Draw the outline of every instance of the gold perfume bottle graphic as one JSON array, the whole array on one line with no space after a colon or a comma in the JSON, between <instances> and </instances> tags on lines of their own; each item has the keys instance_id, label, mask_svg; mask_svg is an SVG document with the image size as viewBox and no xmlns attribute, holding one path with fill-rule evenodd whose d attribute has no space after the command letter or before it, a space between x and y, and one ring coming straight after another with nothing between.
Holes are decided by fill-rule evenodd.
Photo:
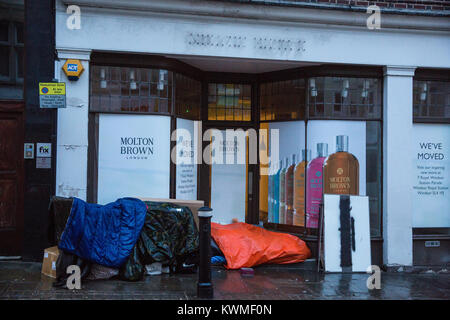
<instances>
[{"instance_id":1,"label":"gold perfume bottle graphic","mask_svg":"<svg viewBox=\"0 0 450 320\"><path fill-rule=\"evenodd\" d=\"M297 226L305 226L305 172L307 165L310 160L311 154L311 149L306 149L308 150L303 149L301 153L301 161L296 165L294 173L294 191L293 189L294 198L293 224Z\"/></svg>"},{"instance_id":2,"label":"gold perfume bottle graphic","mask_svg":"<svg viewBox=\"0 0 450 320\"><path fill-rule=\"evenodd\" d=\"M336 152L330 155L325 161L323 171L324 176L323 185L323 192L326 194L342 194L359 195L359 163L356 157L352 154L348 152L349 141L349 137L345 135L340 135L336 137Z\"/></svg>"}]
</instances>

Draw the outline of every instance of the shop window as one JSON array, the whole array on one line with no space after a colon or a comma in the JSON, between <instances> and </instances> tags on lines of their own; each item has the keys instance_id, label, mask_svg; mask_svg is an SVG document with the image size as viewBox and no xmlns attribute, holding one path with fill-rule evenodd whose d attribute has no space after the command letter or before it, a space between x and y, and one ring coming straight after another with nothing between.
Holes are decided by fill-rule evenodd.
<instances>
[{"instance_id":1,"label":"shop window","mask_svg":"<svg viewBox=\"0 0 450 320\"><path fill-rule=\"evenodd\" d=\"M98 114L98 128L97 157L93 160L97 162L97 203L106 204L119 198L132 195L136 197L170 198L170 155L171 121L170 116L159 115L129 114Z\"/></svg>"},{"instance_id":2,"label":"shop window","mask_svg":"<svg viewBox=\"0 0 450 320\"><path fill-rule=\"evenodd\" d=\"M176 118L176 142L177 140L176 149L176 199L193 200L197 200L197 178L198 178L196 161L197 157L197 151L195 139L196 136L201 136L200 127L196 125L196 121L188 119Z\"/></svg>"},{"instance_id":3,"label":"shop window","mask_svg":"<svg viewBox=\"0 0 450 320\"><path fill-rule=\"evenodd\" d=\"M251 121L251 85L239 84L228 84L210 83L208 86L208 120L233 121Z\"/></svg>"},{"instance_id":4,"label":"shop window","mask_svg":"<svg viewBox=\"0 0 450 320\"><path fill-rule=\"evenodd\" d=\"M435 80L431 81L423 79L413 81L413 133L412 137L414 149L413 156L413 209L412 216L413 236L437 239L450 235L450 204L449 200L450 177L449 173L450 167L450 84L447 79L440 81Z\"/></svg>"},{"instance_id":5,"label":"shop window","mask_svg":"<svg viewBox=\"0 0 450 320\"><path fill-rule=\"evenodd\" d=\"M261 170L268 170L268 176L261 171L260 190L260 220L274 224L281 230L301 232L316 233L318 226L318 213L323 193L350 194L368 196L371 233L372 238L381 236L382 155L381 150L382 133L381 120L381 91L379 79L319 77L299 81L300 85L296 86L288 85L289 89L280 91L279 87L286 86L286 82L267 84L261 90L261 118L265 120L260 129L268 129L267 140L268 148L267 165L261 165ZM345 190L332 190L333 185L327 183L327 179L336 173L347 176L349 181ZM302 87L301 82L308 84L303 86L303 95L297 93L299 97L307 97L308 111L303 116L304 102L296 96L297 105L284 97ZM279 143L277 149L272 145L271 132L274 128L278 131ZM340 171L337 166L336 157L341 161L347 161ZM279 119L286 120L294 120L298 118L308 121L275 121ZM275 93L275 99L270 93Z\"/></svg>"},{"instance_id":6,"label":"shop window","mask_svg":"<svg viewBox=\"0 0 450 320\"><path fill-rule=\"evenodd\" d=\"M308 79L308 104L309 118L323 118L323 117L348 119L357 118L367 118L369 119L381 117L381 88L379 79L357 78L321 77Z\"/></svg>"},{"instance_id":7,"label":"shop window","mask_svg":"<svg viewBox=\"0 0 450 320\"><path fill-rule=\"evenodd\" d=\"M440 81L424 81L414 80L413 85L413 113L415 121L438 119L442 122L442 119L450 120L450 82Z\"/></svg>"},{"instance_id":8,"label":"shop window","mask_svg":"<svg viewBox=\"0 0 450 320\"><path fill-rule=\"evenodd\" d=\"M450 125L443 123L414 123L412 138L414 150L412 155L413 167L413 183L412 187L413 197L412 226L422 232L432 233L424 229L437 230L441 229L438 234L445 228L450 229L450 172Z\"/></svg>"},{"instance_id":9,"label":"shop window","mask_svg":"<svg viewBox=\"0 0 450 320\"><path fill-rule=\"evenodd\" d=\"M260 86L260 121L279 120L288 120L303 119L305 112L305 79L296 79L294 80L280 81L276 82L262 83Z\"/></svg>"},{"instance_id":10,"label":"shop window","mask_svg":"<svg viewBox=\"0 0 450 320\"><path fill-rule=\"evenodd\" d=\"M178 73L175 73L175 111L176 115L185 118L193 120L200 120L201 114L201 82Z\"/></svg>"},{"instance_id":11,"label":"shop window","mask_svg":"<svg viewBox=\"0 0 450 320\"><path fill-rule=\"evenodd\" d=\"M170 114L172 111L172 72L161 69L136 68L105 66L95 66L91 66L90 111L98 112L153 113Z\"/></svg>"}]
</instances>

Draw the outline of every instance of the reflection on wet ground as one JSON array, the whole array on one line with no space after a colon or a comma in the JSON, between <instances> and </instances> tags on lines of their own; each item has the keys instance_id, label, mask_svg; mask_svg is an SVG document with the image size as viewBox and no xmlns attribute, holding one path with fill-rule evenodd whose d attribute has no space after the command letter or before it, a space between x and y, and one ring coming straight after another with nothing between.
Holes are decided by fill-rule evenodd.
<instances>
[{"instance_id":1,"label":"reflection on wet ground","mask_svg":"<svg viewBox=\"0 0 450 320\"><path fill-rule=\"evenodd\" d=\"M236 270L229 270L219 267L213 267L214 299L232 300L251 299L262 300L321 299L450 299L450 273L381 273L381 290L368 290L366 283L369 274L323 274L312 271L286 267L272 268L256 267L254 275L242 275ZM0 299L146 299L196 299L197 274L187 274L148 276L141 282L127 282L119 280L108 280L86 281L82 283L82 289L72 291L65 289L52 287L53 279L40 274L41 263L14 262L0 262Z\"/></svg>"}]
</instances>

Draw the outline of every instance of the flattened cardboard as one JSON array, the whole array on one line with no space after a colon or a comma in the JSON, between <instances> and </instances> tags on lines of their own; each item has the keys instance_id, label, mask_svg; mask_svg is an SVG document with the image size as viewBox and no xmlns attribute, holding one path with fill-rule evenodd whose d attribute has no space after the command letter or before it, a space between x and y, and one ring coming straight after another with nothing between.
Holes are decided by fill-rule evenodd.
<instances>
[{"instance_id":1,"label":"flattened cardboard","mask_svg":"<svg viewBox=\"0 0 450 320\"><path fill-rule=\"evenodd\" d=\"M53 246L55 247L51 247L44 250L44 254L41 273L52 278L56 278L56 262L58 258L59 254L59 250L57 246Z\"/></svg>"}]
</instances>

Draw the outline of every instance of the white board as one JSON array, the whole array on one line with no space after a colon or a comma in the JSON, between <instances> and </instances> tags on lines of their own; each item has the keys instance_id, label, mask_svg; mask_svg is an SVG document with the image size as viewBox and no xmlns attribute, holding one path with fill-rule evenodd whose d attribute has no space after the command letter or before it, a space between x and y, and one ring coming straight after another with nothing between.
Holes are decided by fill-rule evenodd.
<instances>
[{"instance_id":1,"label":"white board","mask_svg":"<svg viewBox=\"0 0 450 320\"><path fill-rule=\"evenodd\" d=\"M367 196L350 196L350 217L354 219L355 241L355 250L351 249L351 260L352 264L351 269L352 272L365 272L371 264L370 230L369 219L369 200ZM341 213L340 206L341 195L324 194L324 263L326 272L342 272L341 261L341 229L340 217Z\"/></svg>"},{"instance_id":2,"label":"white board","mask_svg":"<svg viewBox=\"0 0 450 320\"><path fill-rule=\"evenodd\" d=\"M245 154L246 146L246 142L242 145L241 141L236 141L236 148L227 149L223 154L223 158L222 163L213 163L211 166L211 201L210 205L214 212L212 220L214 222L224 224L230 224L234 218L241 222L245 222L246 206L246 183L247 179L246 172L246 165L237 163L233 164L225 164L227 154L236 158L239 151ZM219 131L223 134L223 141L228 143L224 129Z\"/></svg>"},{"instance_id":3,"label":"white board","mask_svg":"<svg viewBox=\"0 0 450 320\"><path fill-rule=\"evenodd\" d=\"M134 115L100 114L99 123L98 184L98 204L105 204L123 197L169 198L170 172L170 117L151 115Z\"/></svg>"},{"instance_id":4,"label":"white board","mask_svg":"<svg viewBox=\"0 0 450 320\"><path fill-rule=\"evenodd\" d=\"M195 140L196 134L193 133L199 128L195 126L195 121L178 118L177 120L176 151L176 199L191 200L197 200L197 165L196 161L197 157Z\"/></svg>"},{"instance_id":5,"label":"white board","mask_svg":"<svg viewBox=\"0 0 450 320\"><path fill-rule=\"evenodd\" d=\"M450 228L450 126L447 124L413 124L413 138L414 148L413 152L414 162L413 172L411 174L413 178L413 218L412 225L416 228Z\"/></svg>"}]
</instances>

